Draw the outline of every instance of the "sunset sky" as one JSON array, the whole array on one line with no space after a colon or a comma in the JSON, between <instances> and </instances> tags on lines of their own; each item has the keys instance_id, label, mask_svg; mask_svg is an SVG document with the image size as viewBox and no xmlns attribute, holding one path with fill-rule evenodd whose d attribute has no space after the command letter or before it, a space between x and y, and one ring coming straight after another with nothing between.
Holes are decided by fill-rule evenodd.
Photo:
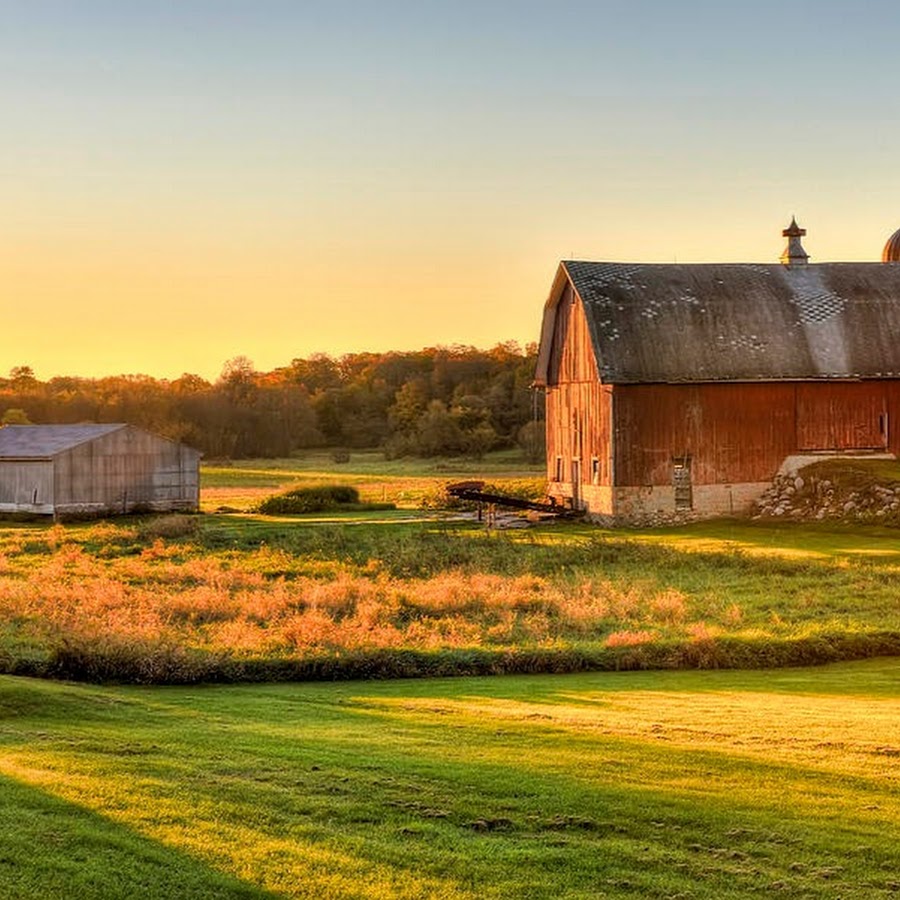
<instances>
[{"instance_id":1,"label":"sunset sky","mask_svg":"<svg viewBox=\"0 0 900 900\"><path fill-rule=\"evenodd\" d=\"M0 0L1 213L0 218L0 373L29 364L38 376L140 373L171 378L188 371L213 379L226 359L243 353L264 371L310 354L536 340L543 301L560 258L647 261L777 261L791 214L810 232L804 244L814 261L877 260L886 238L900 226L900 5L895 2L706 2L477 0Z\"/></svg>"}]
</instances>

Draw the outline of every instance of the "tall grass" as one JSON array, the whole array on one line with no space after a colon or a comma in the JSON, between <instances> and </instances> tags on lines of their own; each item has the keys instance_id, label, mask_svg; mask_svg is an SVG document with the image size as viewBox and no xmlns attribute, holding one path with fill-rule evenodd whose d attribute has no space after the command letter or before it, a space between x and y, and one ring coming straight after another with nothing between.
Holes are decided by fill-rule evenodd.
<instances>
[{"instance_id":1,"label":"tall grass","mask_svg":"<svg viewBox=\"0 0 900 900\"><path fill-rule=\"evenodd\" d=\"M846 658L896 651L900 626L894 564L755 556L740 551L688 552L664 541L656 544L560 528L512 536L453 526L238 528L199 523L197 517L175 517L125 524L0 530L0 671L150 682L400 674L677 666L748 666Z\"/></svg>"}]
</instances>

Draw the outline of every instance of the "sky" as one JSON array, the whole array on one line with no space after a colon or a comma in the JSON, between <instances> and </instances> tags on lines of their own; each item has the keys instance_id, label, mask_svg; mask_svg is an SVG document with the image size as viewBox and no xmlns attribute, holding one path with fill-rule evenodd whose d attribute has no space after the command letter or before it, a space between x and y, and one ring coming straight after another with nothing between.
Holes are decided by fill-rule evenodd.
<instances>
[{"instance_id":1,"label":"sky","mask_svg":"<svg viewBox=\"0 0 900 900\"><path fill-rule=\"evenodd\" d=\"M0 0L0 373L28 364L38 377L140 373L173 379L186 371L215 379L227 359L244 354L263 372L309 355L537 340L543 306L559 259L664 262L776 262L785 242L780 232L796 214L812 261L876 261L887 238L900 226L900 117L898 107L900 5L895 2L792 2L433 0Z\"/></svg>"}]
</instances>

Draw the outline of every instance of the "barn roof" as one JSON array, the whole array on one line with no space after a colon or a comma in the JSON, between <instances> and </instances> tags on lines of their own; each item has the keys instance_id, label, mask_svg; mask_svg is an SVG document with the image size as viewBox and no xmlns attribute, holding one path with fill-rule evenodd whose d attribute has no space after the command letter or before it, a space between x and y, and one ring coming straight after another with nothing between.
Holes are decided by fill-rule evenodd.
<instances>
[{"instance_id":1,"label":"barn roof","mask_svg":"<svg viewBox=\"0 0 900 900\"><path fill-rule=\"evenodd\" d=\"M834 263L798 266L742 264L635 264L570 261L561 263L545 311L536 383L547 384L557 305L569 284L583 303L601 380L608 383L750 381L900 377L900 265L873 263Z\"/></svg>"},{"instance_id":2,"label":"barn roof","mask_svg":"<svg viewBox=\"0 0 900 900\"><path fill-rule=\"evenodd\" d=\"M128 426L121 424L40 425L10 425L0 428L0 458L37 459L47 459L57 454Z\"/></svg>"}]
</instances>

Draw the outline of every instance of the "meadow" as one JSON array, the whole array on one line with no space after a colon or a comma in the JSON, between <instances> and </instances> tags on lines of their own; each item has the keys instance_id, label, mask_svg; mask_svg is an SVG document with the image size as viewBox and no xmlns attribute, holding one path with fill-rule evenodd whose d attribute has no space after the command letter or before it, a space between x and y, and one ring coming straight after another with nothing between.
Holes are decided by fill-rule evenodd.
<instances>
[{"instance_id":1,"label":"meadow","mask_svg":"<svg viewBox=\"0 0 900 900\"><path fill-rule=\"evenodd\" d=\"M0 676L0 882L4 899L43 898L480 898L887 898L900 892L895 842L900 820L900 661L881 660L769 672L646 672L207 687L104 687Z\"/></svg>"},{"instance_id":2,"label":"meadow","mask_svg":"<svg viewBox=\"0 0 900 900\"><path fill-rule=\"evenodd\" d=\"M393 503L402 508L417 510L439 495L444 484L450 481L479 477L501 485L507 490L527 490L540 493L544 485L545 465L525 463L519 450L496 451L479 460L463 457L410 458L386 460L382 452L371 450L352 451L347 462L337 463L333 451L309 450L287 459L239 460L225 462L209 461L202 469L201 505L205 512L214 512L223 508L247 513L272 493L298 487L315 487L338 483L350 485L358 489L362 500L377 503Z\"/></svg>"},{"instance_id":3,"label":"meadow","mask_svg":"<svg viewBox=\"0 0 900 900\"><path fill-rule=\"evenodd\" d=\"M512 490L526 490L541 476L503 455L478 465L449 461L386 463L363 456L339 467L314 454L302 459L206 468L203 507L237 511L66 524L7 522L0 525L0 836L0 896L7 898L460 898L854 898L889 897L900 893L895 844L900 805L900 655L900 540L895 528L727 520L645 531L610 531L580 523L539 523L524 531L496 531L430 507L443 482L483 474ZM396 510L265 517L251 510L274 491L337 482L355 485L367 500L398 503ZM790 665L861 659L799 669Z\"/></svg>"},{"instance_id":4,"label":"meadow","mask_svg":"<svg viewBox=\"0 0 900 900\"><path fill-rule=\"evenodd\" d=\"M472 520L444 519L403 509L327 516L206 515L62 525L8 524L0 530L0 672L98 681L173 683L573 671L589 669L780 666L900 653L900 542L895 529L721 521L645 532L610 531L579 523L540 524L521 532L488 531Z\"/></svg>"}]
</instances>

